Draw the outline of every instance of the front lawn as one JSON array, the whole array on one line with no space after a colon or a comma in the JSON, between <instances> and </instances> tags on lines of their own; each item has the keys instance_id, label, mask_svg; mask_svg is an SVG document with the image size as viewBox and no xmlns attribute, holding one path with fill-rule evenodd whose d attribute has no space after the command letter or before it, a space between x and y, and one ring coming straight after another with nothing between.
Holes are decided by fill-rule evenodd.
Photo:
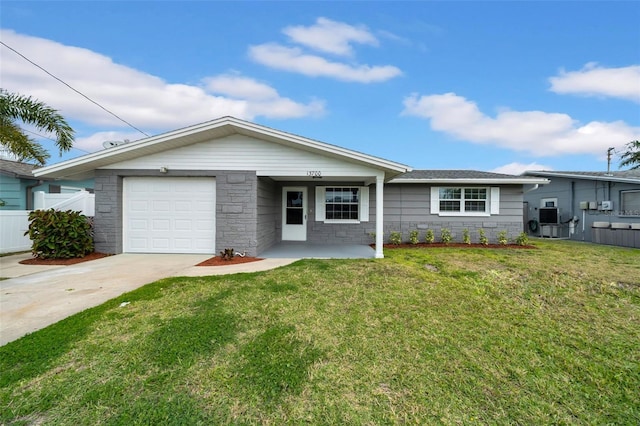
<instances>
[{"instance_id":1,"label":"front lawn","mask_svg":"<svg viewBox=\"0 0 640 426\"><path fill-rule=\"evenodd\" d=\"M383 260L305 260L283 268L262 273L200 278L175 278L158 281L0 348L0 424L132 425L213 424L640 424L640 250L556 241L538 241L535 249L434 248L386 250Z\"/></svg>"}]
</instances>

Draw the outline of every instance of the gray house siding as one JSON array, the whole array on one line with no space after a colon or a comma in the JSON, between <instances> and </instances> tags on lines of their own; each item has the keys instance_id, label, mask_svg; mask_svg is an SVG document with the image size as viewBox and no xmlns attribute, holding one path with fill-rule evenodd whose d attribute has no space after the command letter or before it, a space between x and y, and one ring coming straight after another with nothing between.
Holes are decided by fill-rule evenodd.
<instances>
[{"instance_id":1,"label":"gray house siding","mask_svg":"<svg viewBox=\"0 0 640 426\"><path fill-rule=\"evenodd\" d=\"M487 237L493 242L497 241L499 231L506 231L511 239L523 232L523 196L522 185L509 185L501 187L499 215L483 217L448 217L430 213L430 186L422 184L394 184L385 184L384 195L384 241L388 243L391 232L401 232L403 241L408 241L410 232L418 229L420 241L424 241L427 228L433 230L437 240L442 228L451 230L454 241L461 241L463 230L468 229L473 242L478 242L479 238L478 229L484 229ZM375 210L376 200L375 184L369 187L369 221L351 224L326 223L315 220L315 187L328 184L311 185L307 182L293 182L279 185L277 206L281 206L281 186L308 186L309 218L307 226L307 241L319 244L369 244L374 242L376 218ZM363 182L332 182L331 185L340 186L362 186ZM277 238L280 239L281 207L278 207Z\"/></svg>"},{"instance_id":2,"label":"gray house siding","mask_svg":"<svg viewBox=\"0 0 640 426\"><path fill-rule=\"evenodd\" d=\"M255 256L257 248L257 178L255 172L223 171L196 171L170 170L169 175L175 177L189 176L216 177L216 249L231 248L238 250L246 250L248 255ZM161 177L168 175L152 170L109 170L97 169L95 175L96 209L94 221L96 251L115 254L123 252L123 177L143 176Z\"/></svg>"},{"instance_id":3,"label":"gray house siding","mask_svg":"<svg viewBox=\"0 0 640 426\"><path fill-rule=\"evenodd\" d=\"M543 186L536 190L525 194L525 200L528 206L528 219L539 221L539 209L543 199L557 199L557 205L559 209L561 226L561 232L560 236L578 241L595 242L593 226L594 222L623 223L640 223L640 212L636 215L621 211L621 192L629 190L640 190L640 185L629 183L585 179L558 177L550 177L551 183ZM595 202L597 207L604 201L613 201L613 209L609 211L594 209L581 209L580 202ZM570 236L567 222L576 215L579 220L575 227L575 232ZM615 245L624 245L614 242L609 242ZM631 234L635 231L627 231Z\"/></svg>"},{"instance_id":4,"label":"gray house siding","mask_svg":"<svg viewBox=\"0 0 640 426\"><path fill-rule=\"evenodd\" d=\"M437 242L443 228L450 230L455 243L462 240L463 230L468 228L472 242L478 242L479 238L478 230L483 229L491 242L496 242L500 231L506 231L510 239L514 238L523 231L522 215L523 211L523 198L521 185L500 186L500 214L483 217L459 216L441 216L430 213L430 198L431 186L424 184L391 184L385 186L384 201L384 225L385 241L388 241L391 232L401 232L403 241L408 241L410 232L415 230L419 230L419 239L423 242L428 229L432 229Z\"/></svg>"},{"instance_id":5,"label":"gray house siding","mask_svg":"<svg viewBox=\"0 0 640 426\"><path fill-rule=\"evenodd\" d=\"M307 181L282 182L263 177L258 178L254 171L199 171L172 170L167 174L173 177L192 176L207 176L216 177L216 251L230 247L254 257L281 240L282 222L282 188L286 186L304 186L308 188L307 242L322 244L369 244L374 242L373 234L376 228L376 194L375 185L369 186L369 221L358 223L326 223L316 220L315 192L317 186L363 186L364 182L335 182L311 183ZM432 229L438 239L442 228L449 228L455 241L461 241L463 230L468 229L474 242L478 242L478 229L483 228L490 241L496 241L499 232L506 231L512 239L522 231L523 198L521 185L510 185L500 186L500 214L483 217L448 217L430 213L430 186L426 184L385 184L384 197L384 239L388 242L391 232L401 232L403 241L408 241L410 232L418 229L420 241L424 241L427 229ZM97 251L108 253L121 253L123 249L123 179L130 176L168 176L157 171L149 170L96 170L95 184L96 196L95 239Z\"/></svg>"}]
</instances>

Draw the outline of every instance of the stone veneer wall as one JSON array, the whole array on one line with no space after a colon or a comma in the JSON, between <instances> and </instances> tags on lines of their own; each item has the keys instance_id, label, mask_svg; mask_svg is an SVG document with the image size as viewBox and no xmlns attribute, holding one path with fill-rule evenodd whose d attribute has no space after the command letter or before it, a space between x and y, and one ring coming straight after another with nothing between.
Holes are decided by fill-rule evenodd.
<instances>
[{"instance_id":1,"label":"stone veneer wall","mask_svg":"<svg viewBox=\"0 0 640 426\"><path fill-rule=\"evenodd\" d=\"M225 248L232 248L239 252L245 252L249 256L256 256L257 252L257 177L255 172L244 172L216 172L216 249L217 253Z\"/></svg>"},{"instance_id":2,"label":"stone veneer wall","mask_svg":"<svg viewBox=\"0 0 640 426\"><path fill-rule=\"evenodd\" d=\"M113 254L123 252L123 217L122 206L123 178L138 176L204 177L208 176L216 178L216 251L231 247L239 251L246 251L248 255L255 256L257 247L256 235L257 209L257 177L254 171L213 171L171 170L165 174L152 170L96 170L95 180L96 210L94 221L96 251Z\"/></svg>"},{"instance_id":3,"label":"stone veneer wall","mask_svg":"<svg viewBox=\"0 0 640 426\"><path fill-rule=\"evenodd\" d=\"M257 183L257 227L256 234L257 244L256 251L258 255L273 245L278 241L281 234L278 234L279 230L280 217L279 198L278 194L281 188L272 179L264 177L259 177Z\"/></svg>"}]
</instances>

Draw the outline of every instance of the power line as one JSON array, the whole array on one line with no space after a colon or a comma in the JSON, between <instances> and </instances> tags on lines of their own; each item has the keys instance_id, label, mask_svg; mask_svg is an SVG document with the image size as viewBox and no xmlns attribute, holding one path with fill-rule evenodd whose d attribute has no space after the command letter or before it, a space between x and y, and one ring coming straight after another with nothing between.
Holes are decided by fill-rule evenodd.
<instances>
[{"instance_id":1,"label":"power line","mask_svg":"<svg viewBox=\"0 0 640 426\"><path fill-rule=\"evenodd\" d=\"M127 121L120 117L89 97L73 87L44 68L31 60L19 52L2 41L0 41L0 45L1 44L11 50L30 63L43 71L47 74L66 86L83 97L102 109L125 124L146 136L149 137L149 135Z\"/></svg>"},{"instance_id":2,"label":"power line","mask_svg":"<svg viewBox=\"0 0 640 426\"><path fill-rule=\"evenodd\" d=\"M36 132L34 132L24 128L21 128L21 130L32 134L41 138L49 140L54 142L58 142L56 140L50 137L46 136L43 135ZM77 146L73 146L73 150L74 149L81 151L85 153L89 153L91 152L75 147Z\"/></svg>"}]
</instances>

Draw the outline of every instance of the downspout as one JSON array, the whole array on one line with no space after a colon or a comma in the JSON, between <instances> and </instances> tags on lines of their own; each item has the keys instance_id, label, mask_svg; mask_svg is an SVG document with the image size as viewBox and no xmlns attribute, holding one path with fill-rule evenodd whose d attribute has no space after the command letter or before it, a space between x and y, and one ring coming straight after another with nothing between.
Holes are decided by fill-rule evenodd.
<instances>
[{"instance_id":1,"label":"downspout","mask_svg":"<svg viewBox=\"0 0 640 426\"><path fill-rule=\"evenodd\" d=\"M534 184L533 187L523 192L526 193L531 192L538 189L539 188L539 184Z\"/></svg>"},{"instance_id":2,"label":"downspout","mask_svg":"<svg viewBox=\"0 0 640 426\"><path fill-rule=\"evenodd\" d=\"M524 232L532 232L530 226L530 222L535 221L536 220L531 219L525 224L523 223ZM523 192L523 194L524 194L535 191L539 188L539 184L534 184L533 187ZM527 218L529 218L529 214L530 208L528 203L527 202L528 209L527 214Z\"/></svg>"},{"instance_id":3,"label":"downspout","mask_svg":"<svg viewBox=\"0 0 640 426\"><path fill-rule=\"evenodd\" d=\"M36 184L26 186L25 191L26 189L26 210L33 210L33 188L34 188L41 185L45 182L41 180L38 180Z\"/></svg>"}]
</instances>

